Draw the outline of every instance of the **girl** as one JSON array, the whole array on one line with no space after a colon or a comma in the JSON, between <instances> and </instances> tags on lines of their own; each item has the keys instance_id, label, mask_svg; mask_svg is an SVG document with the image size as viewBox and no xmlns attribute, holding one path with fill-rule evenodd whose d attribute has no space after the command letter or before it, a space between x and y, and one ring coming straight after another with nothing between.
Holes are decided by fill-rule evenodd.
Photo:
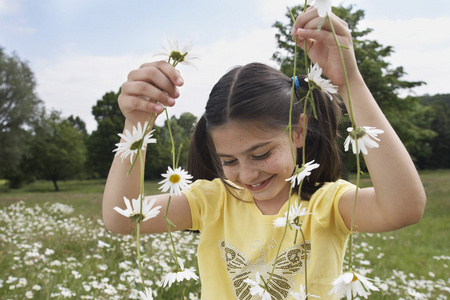
<instances>
[{"instance_id":1,"label":"girl","mask_svg":"<svg viewBox=\"0 0 450 300\"><path fill-rule=\"evenodd\" d=\"M244 279L255 280L257 271L265 281L270 276L284 228L274 228L273 221L287 212L290 184L286 179L292 176L295 166L292 158L290 140L297 151L297 164L302 165L301 152L306 137L306 162L313 160L320 165L304 182L300 193L303 205L311 214L304 216L302 226L306 242L293 245L294 231L288 230L279 254L270 285L271 299L287 299L290 291L298 291L305 275L304 254L308 254L307 274L309 292L324 299L336 299L329 294L333 280L341 274L344 250L350 230L354 198L356 189L352 184L339 179L339 152L335 142L340 111L337 98L331 101L322 91L314 90L314 98L318 119L304 113L300 104L294 105L292 137L287 132L292 82L290 78L267 66L255 63L233 69L223 76L212 90L204 114L199 120L192 138L188 170L196 180L181 196L173 196L168 215L178 230L193 229L201 232L198 254L203 299L250 299L249 286ZM359 190L355 218L355 229L362 232L381 232L393 230L418 222L422 216L426 200L421 181L405 148L377 105L358 70L352 47L352 38L346 23L334 15L330 15L341 45L350 47L344 53L357 124L373 126L384 130L379 148L370 150L364 158L374 187ZM129 74L128 81L123 84L119 104L126 119L125 128L129 130L139 122L144 123L152 112L161 113L164 105L172 106L179 95L177 88L183 81L178 71L165 62L154 62L142 66ZM322 20L315 9L309 9L297 18L292 33L301 48L307 40L309 58L321 66L325 75L337 86L344 103L348 107L348 96L338 51L327 21L319 32L316 28ZM130 233L129 220L112 210L117 206L123 207L123 197L137 198L139 191L139 170L135 167L128 177L129 161L115 157L104 191L103 214L105 224L109 230L120 233ZM142 233L153 233L167 231L163 210L157 217L141 224ZM169 195L156 195L157 204L166 207ZM298 81L307 86L302 76ZM150 97L154 102L143 100Z\"/></svg>"}]
</instances>

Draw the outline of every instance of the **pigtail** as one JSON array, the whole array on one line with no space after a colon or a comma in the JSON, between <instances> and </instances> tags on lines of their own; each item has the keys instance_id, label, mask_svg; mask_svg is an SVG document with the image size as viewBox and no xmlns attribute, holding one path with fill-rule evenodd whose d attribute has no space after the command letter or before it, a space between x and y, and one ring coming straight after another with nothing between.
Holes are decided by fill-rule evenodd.
<instances>
[{"instance_id":1,"label":"pigtail","mask_svg":"<svg viewBox=\"0 0 450 300\"><path fill-rule=\"evenodd\" d=\"M312 172L310 176L306 178L302 186L301 197L308 200L325 182L333 182L339 179L341 174L341 160L340 149L337 143L339 123L342 115L342 110L339 104L339 100L335 96L332 101L326 94L316 89L312 91L317 119L311 110L307 113L308 119L308 123L305 147L306 147L306 163L313 160L321 166ZM301 153L302 149L299 149L297 162L301 165ZM299 76L299 82L305 82L303 77Z\"/></svg>"},{"instance_id":2,"label":"pigtail","mask_svg":"<svg viewBox=\"0 0 450 300\"><path fill-rule=\"evenodd\" d=\"M219 162L214 154L214 150L210 135L208 134L207 127L207 122L204 116L202 116L197 123L194 129L190 145L188 160L187 165L188 172L192 175L194 180L201 179L211 180L222 177L218 167Z\"/></svg>"}]
</instances>

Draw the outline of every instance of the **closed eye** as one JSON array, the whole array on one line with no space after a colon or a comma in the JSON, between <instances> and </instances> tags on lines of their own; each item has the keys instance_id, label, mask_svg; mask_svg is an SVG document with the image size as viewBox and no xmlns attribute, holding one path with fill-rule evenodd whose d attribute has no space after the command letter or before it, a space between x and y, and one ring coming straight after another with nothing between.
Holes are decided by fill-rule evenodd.
<instances>
[{"instance_id":1,"label":"closed eye","mask_svg":"<svg viewBox=\"0 0 450 300\"><path fill-rule=\"evenodd\" d=\"M232 159L234 160L225 161L225 159L222 163L223 166L231 166L235 164L236 162L237 164L237 159Z\"/></svg>"},{"instance_id":2,"label":"closed eye","mask_svg":"<svg viewBox=\"0 0 450 300\"><path fill-rule=\"evenodd\" d=\"M254 160L263 160L270 156L271 152L272 151L269 151L261 155L257 156L252 156Z\"/></svg>"}]
</instances>

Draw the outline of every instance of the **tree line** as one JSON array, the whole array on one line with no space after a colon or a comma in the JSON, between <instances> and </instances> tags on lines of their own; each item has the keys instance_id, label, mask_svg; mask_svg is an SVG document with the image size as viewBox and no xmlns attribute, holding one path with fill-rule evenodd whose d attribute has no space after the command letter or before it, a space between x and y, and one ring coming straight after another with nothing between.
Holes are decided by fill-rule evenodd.
<instances>
[{"instance_id":1,"label":"tree line","mask_svg":"<svg viewBox=\"0 0 450 300\"><path fill-rule=\"evenodd\" d=\"M106 178L114 155L115 144L119 142L118 133L123 131L124 120L117 103L119 92L108 91L91 109L97 123L97 129L87 134L85 123L77 116L62 117L59 111L47 111L35 91L36 84L33 72L25 61L21 60L17 54L8 54L0 46L0 179L6 179L10 188L16 188L25 183L38 179L53 181L55 190L59 190L57 181L76 178ZM407 74L402 67L394 67L386 61L393 51L392 46L383 46L376 41L365 38L371 29L358 30L358 22L364 18L364 12L350 7L334 7L332 11L346 21L352 30L356 55L360 70L368 86L392 125L402 140L419 169L450 168L450 94L399 97L400 92L426 83L419 81L407 81L402 78ZM171 163L171 146L167 126L155 126L154 136L159 143L150 145L151 149L147 154L145 179L159 179L161 175ZM286 22L276 21L273 26L278 30L275 36L279 49L273 54L273 58L279 65L282 72L289 76L293 75L294 43L290 36L292 25L289 11L298 14L302 9L302 5L288 8L286 15ZM182 146L180 165L186 166L190 138L197 119L192 113L185 113L177 117L171 117L170 124L177 147ZM354 155L343 154L346 170L353 171ZM305 74L305 66L301 50L297 58L298 63L296 74ZM344 115L341 128L342 144L349 123L348 116Z\"/></svg>"},{"instance_id":2,"label":"tree line","mask_svg":"<svg viewBox=\"0 0 450 300\"><path fill-rule=\"evenodd\" d=\"M120 139L118 133L123 131L124 119L117 102L120 92L106 92L91 109L97 123L97 129L88 135L85 122L77 116L62 117L60 111L47 111L43 103L37 96L35 92L36 85L33 73L26 62L22 61L16 54L8 55L0 46L0 179L6 179L10 188L18 188L24 184L38 179L52 181L55 189L59 190L58 181L69 179L83 179L106 178L114 155L113 151ZM172 161L170 137L166 126L159 127L155 125L153 136L157 139L158 143L150 145L151 149L147 154L145 175L147 179L159 179ZM190 113L184 113L179 117L171 117L170 123L175 143L185 149L189 147L190 136L196 123L196 117ZM180 165L186 165L187 159L187 151L182 151L180 158Z\"/></svg>"}]
</instances>

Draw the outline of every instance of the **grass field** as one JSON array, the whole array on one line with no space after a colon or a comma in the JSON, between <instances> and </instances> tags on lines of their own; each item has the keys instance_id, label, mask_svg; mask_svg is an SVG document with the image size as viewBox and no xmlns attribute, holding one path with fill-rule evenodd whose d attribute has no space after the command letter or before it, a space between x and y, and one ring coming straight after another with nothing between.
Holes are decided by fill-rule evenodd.
<instances>
[{"instance_id":1,"label":"grass field","mask_svg":"<svg viewBox=\"0 0 450 300\"><path fill-rule=\"evenodd\" d=\"M135 261L135 244L131 237L112 234L105 229L101 220L101 200L104 181L69 181L60 183L61 192L54 192L51 182L36 182L18 190L7 190L4 185L0 186L0 299L138 299L137 290L139 275ZM374 279L381 291L371 295L369 299L448 299L450 295L449 265L450 261L450 221L450 170L426 171L421 173L428 199L425 215L420 223L398 231L379 234L357 234L356 262L359 271ZM146 284L157 292L155 299L179 299L178 288L168 290L158 287L158 280L171 269L168 265L168 243L165 235L144 236L142 240L145 256L144 263ZM199 234L187 233L176 233L176 242L187 266L196 266L196 246ZM185 286L187 299L194 299L199 296L200 283L192 282ZM153 182L147 182L146 191L155 193L157 185ZM363 184L370 184L369 179L364 179Z\"/></svg>"}]
</instances>

